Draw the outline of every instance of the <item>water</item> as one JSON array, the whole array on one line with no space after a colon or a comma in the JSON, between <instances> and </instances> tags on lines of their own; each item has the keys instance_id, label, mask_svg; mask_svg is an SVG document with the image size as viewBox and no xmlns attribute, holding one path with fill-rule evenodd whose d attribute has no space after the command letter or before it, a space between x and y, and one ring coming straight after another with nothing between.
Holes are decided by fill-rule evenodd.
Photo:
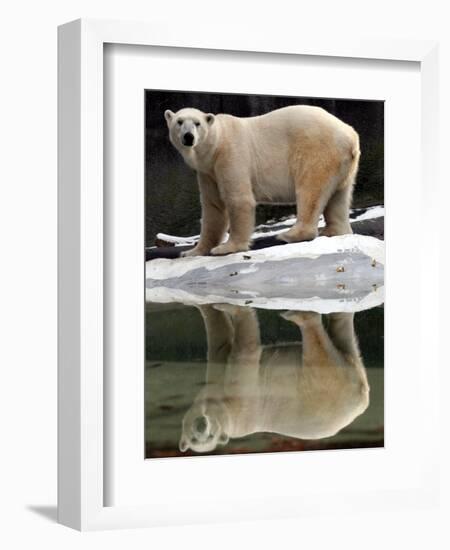
<instances>
[{"instance_id":1,"label":"water","mask_svg":"<svg viewBox=\"0 0 450 550\"><path fill-rule=\"evenodd\" d=\"M167 305L149 302L146 306L145 433L147 458L199 455L380 447L384 445L384 307L380 306L356 313L334 313L323 315L315 313L261 309L223 304L192 306L174 303Z\"/></svg>"}]
</instances>

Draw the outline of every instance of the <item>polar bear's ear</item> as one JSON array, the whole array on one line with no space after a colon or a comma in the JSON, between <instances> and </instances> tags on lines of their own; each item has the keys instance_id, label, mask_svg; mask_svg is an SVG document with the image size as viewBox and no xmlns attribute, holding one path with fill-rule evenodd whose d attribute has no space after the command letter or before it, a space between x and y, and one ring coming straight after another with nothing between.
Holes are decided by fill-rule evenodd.
<instances>
[{"instance_id":1,"label":"polar bear's ear","mask_svg":"<svg viewBox=\"0 0 450 550\"><path fill-rule=\"evenodd\" d=\"M188 448L188 443L187 439L183 436L182 436L179 443L179 449L181 452L185 452Z\"/></svg>"},{"instance_id":2,"label":"polar bear's ear","mask_svg":"<svg viewBox=\"0 0 450 550\"><path fill-rule=\"evenodd\" d=\"M171 110L167 110L164 112L164 116L167 123L170 123L174 115L174 114Z\"/></svg>"},{"instance_id":3,"label":"polar bear's ear","mask_svg":"<svg viewBox=\"0 0 450 550\"><path fill-rule=\"evenodd\" d=\"M215 119L215 116L213 114L209 113L207 113L205 119L206 117L206 121L210 126L214 123Z\"/></svg>"}]
</instances>

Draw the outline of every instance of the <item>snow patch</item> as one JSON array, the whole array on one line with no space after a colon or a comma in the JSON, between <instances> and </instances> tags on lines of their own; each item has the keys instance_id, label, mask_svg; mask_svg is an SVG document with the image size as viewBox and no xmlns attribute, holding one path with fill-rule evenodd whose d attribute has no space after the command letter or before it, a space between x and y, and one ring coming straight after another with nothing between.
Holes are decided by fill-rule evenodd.
<instances>
[{"instance_id":1,"label":"snow patch","mask_svg":"<svg viewBox=\"0 0 450 550\"><path fill-rule=\"evenodd\" d=\"M384 217L385 213L384 206L375 206L373 207L367 208L367 210L363 213L357 216L350 221L352 222L359 221L363 221L371 219L375 219L380 217Z\"/></svg>"}]
</instances>

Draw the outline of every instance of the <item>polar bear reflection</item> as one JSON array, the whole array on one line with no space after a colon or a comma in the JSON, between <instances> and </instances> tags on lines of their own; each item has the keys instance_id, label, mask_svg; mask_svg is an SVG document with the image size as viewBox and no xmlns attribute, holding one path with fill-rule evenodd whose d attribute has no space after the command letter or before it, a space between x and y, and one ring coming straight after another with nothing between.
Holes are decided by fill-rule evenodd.
<instances>
[{"instance_id":1,"label":"polar bear reflection","mask_svg":"<svg viewBox=\"0 0 450 550\"><path fill-rule=\"evenodd\" d=\"M255 311L250 308L226 305L199 306L206 327L208 348L207 384L202 388L184 418L179 446L183 453L189 448L198 453L212 452L219 444L225 445L231 438L238 438L257 432L271 432L302 439L317 439L332 436L349 424L369 406L369 389L365 369L362 363L354 330L352 313L329 313L327 331L322 324L322 316L316 313L291 311L281 316L300 327L303 342L267 347L261 347L258 321Z\"/></svg>"}]
</instances>

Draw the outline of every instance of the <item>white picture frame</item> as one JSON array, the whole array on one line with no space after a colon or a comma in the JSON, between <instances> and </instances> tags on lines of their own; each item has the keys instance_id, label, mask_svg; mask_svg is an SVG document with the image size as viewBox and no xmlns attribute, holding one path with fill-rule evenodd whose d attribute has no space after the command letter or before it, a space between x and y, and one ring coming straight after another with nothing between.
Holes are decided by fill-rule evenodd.
<instances>
[{"instance_id":1,"label":"white picture frame","mask_svg":"<svg viewBox=\"0 0 450 550\"><path fill-rule=\"evenodd\" d=\"M79 20L60 27L58 37L59 133L58 162L59 255L58 450L58 517L60 523L82 530L104 529L270 517L272 512L259 501L241 506L231 505L235 513L222 512L230 503L221 503L208 515L195 506L195 497L170 510L141 505L105 506L104 448L104 402L103 393L104 349L104 212L108 205L104 204L103 181L104 44L121 44L269 53L347 58L365 60L408 61L420 64L421 92L421 192L429 206L421 211L424 230L417 244L427 261L421 263L419 312L423 318L437 316L438 302L435 266L439 255L432 207L438 200L438 183L436 171L438 102L437 97L438 60L436 43L429 41L347 40L335 37L317 39L310 36L296 37L275 34L269 37L255 29L236 27L230 37L228 30L215 26L197 39L189 30L173 21L168 26L156 23ZM304 503L299 493L298 503L279 503L281 517L321 511L338 503L342 511L356 506L376 510L386 496L367 492L364 502L354 503L352 495L338 494L327 496L326 507L319 492ZM436 501L439 481L433 461L428 459L419 485L390 493L388 506L427 505ZM431 431L438 413L436 404L438 381L437 335L423 332L427 347L427 376L422 383L421 404L427 407ZM425 361L425 342L421 340L420 361ZM434 292L425 294L425 288L433 288ZM427 457L434 456L431 446Z\"/></svg>"}]
</instances>

